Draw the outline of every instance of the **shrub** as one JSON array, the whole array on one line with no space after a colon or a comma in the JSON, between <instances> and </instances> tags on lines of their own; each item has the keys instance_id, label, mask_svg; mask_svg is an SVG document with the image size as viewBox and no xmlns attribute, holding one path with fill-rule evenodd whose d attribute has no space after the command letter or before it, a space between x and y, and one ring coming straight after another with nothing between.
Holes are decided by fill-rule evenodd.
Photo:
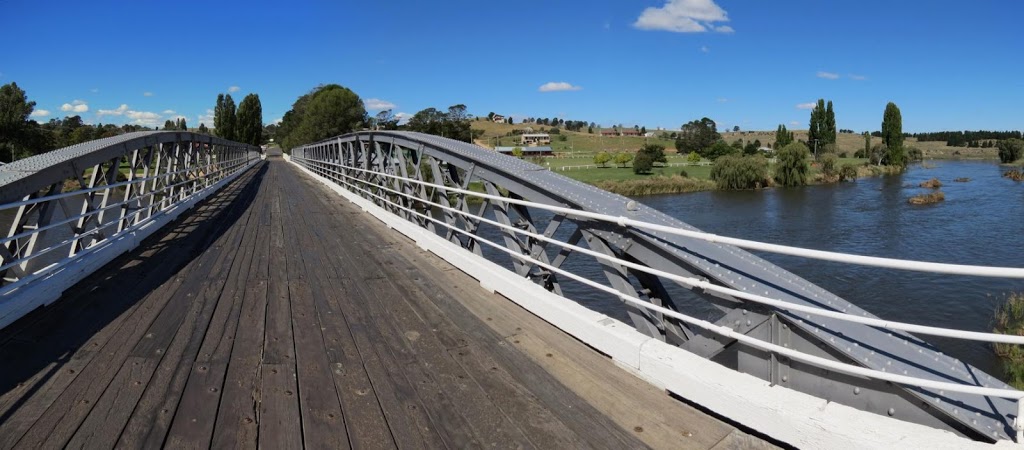
<instances>
[{"instance_id":1,"label":"shrub","mask_svg":"<svg viewBox=\"0 0 1024 450\"><path fill-rule=\"evenodd\" d=\"M807 180L808 166L807 160L809 152L806 146L799 142L795 142L788 145L778 151L775 172L775 179L777 183L783 186L798 186L805 185Z\"/></svg>"},{"instance_id":2,"label":"shrub","mask_svg":"<svg viewBox=\"0 0 1024 450\"><path fill-rule=\"evenodd\" d=\"M634 159L634 155L630 153L626 152L618 152L614 158L614 162L623 168Z\"/></svg>"},{"instance_id":3,"label":"shrub","mask_svg":"<svg viewBox=\"0 0 1024 450\"><path fill-rule=\"evenodd\" d=\"M943 192L939 191L936 191L931 193L926 194L922 194L911 197L907 202L914 205L921 205L937 203L945 200L945 196Z\"/></svg>"},{"instance_id":4,"label":"shrub","mask_svg":"<svg viewBox=\"0 0 1024 450\"><path fill-rule=\"evenodd\" d=\"M642 147L638 152L638 156L641 154L645 154L649 156L652 163L655 162L667 163L667 159L664 152L665 147L660 145L654 144L649 144Z\"/></svg>"},{"instance_id":5,"label":"shrub","mask_svg":"<svg viewBox=\"0 0 1024 450\"><path fill-rule=\"evenodd\" d=\"M711 171L711 179L716 182L717 186L722 189L756 189L768 185L767 162L761 155L747 156L726 155L717 159Z\"/></svg>"},{"instance_id":6,"label":"shrub","mask_svg":"<svg viewBox=\"0 0 1024 450\"><path fill-rule=\"evenodd\" d=\"M687 157L687 162L692 163L696 163L700 162L701 158L701 157L698 153L694 152L690 152Z\"/></svg>"},{"instance_id":7,"label":"shrub","mask_svg":"<svg viewBox=\"0 0 1024 450\"><path fill-rule=\"evenodd\" d=\"M633 161L633 170L634 174L646 174L650 173L653 166L654 161L652 157L649 153L641 151L637 153Z\"/></svg>"},{"instance_id":8,"label":"shrub","mask_svg":"<svg viewBox=\"0 0 1024 450\"><path fill-rule=\"evenodd\" d=\"M1011 163L1021 158L1024 154L1024 140L1018 139L1008 139L1000 141L997 145L999 150L998 152L1001 163Z\"/></svg>"},{"instance_id":9,"label":"shrub","mask_svg":"<svg viewBox=\"0 0 1024 450\"><path fill-rule=\"evenodd\" d=\"M923 153L920 149L910 146L912 147L906 147L906 155L909 161L923 161Z\"/></svg>"},{"instance_id":10,"label":"shrub","mask_svg":"<svg viewBox=\"0 0 1024 450\"><path fill-rule=\"evenodd\" d=\"M852 163L843 164L839 171L839 177L840 181L849 180L854 180L857 178L858 174L856 167Z\"/></svg>"},{"instance_id":11,"label":"shrub","mask_svg":"<svg viewBox=\"0 0 1024 450\"><path fill-rule=\"evenodd\" d=\"M612 161L612 156L607 152L603 151L596 154L593 159L595 164L599 165L602 167L606 167L607 163Z\"/></svg>"},{"instance_id":12,"label":"shrub","mask_svg":"<svg viewBox=\"0 0 1024 450\"><path fill-rule=\"evenodd\" d=\"M1010 295L1004 303L997 308L995 315L995 322L993 332L1001 334L1016 335L1024 335L1024 294L1016 293ZM1018 389L1024 389L1024 347L1018 345L1001 343L994 343L994 349L996 354L1001 360L1003 364L1003 369L1008 382Z\"/></svg>"},{"instance_id":13,"label":"shrub","mask_svg":"<svg viewBox=\"0 0 1024 450\"><path fill-rule=\"evenodd\" d=\"M723 140L719 140L711 146L704 150L704 154L703 156L712 161L716 161L718 158L735 153L739 152Z\"/></svg>"},{"instance_id":14,"label":"shrub","mask_svg":"<svg viewBox=\"0 0 1024 450\"><path fill-rule=\"evenodd\" d=\"M686 178L690 177L689 176L688 173L685 169L681 169L679 172L679 176Z\"/></svg>"},{"instance_id":15,"label":"shrub","mask_svg":"<svg viewBox=\"0 0 1024 450\"><path fill-rule=\"evenodd\" d=\"M820 156L819 159L821 166L822 173L829 178L834 178L838 174L838 170L837 166L838 162L838 157L833 153L827 153Z\"/></svg>"}]
</instances>

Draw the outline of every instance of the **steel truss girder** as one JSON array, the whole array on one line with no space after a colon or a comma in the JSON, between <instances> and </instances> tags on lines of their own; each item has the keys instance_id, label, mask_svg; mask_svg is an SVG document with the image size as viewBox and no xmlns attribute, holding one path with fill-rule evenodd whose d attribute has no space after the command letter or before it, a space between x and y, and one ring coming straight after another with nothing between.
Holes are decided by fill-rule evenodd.
<instances>
[{"instance_id":1,"label":"steel truss girder","mask_svg":"<svg viewBox=\"0 0 1024 450\"><path fill-rule=\"evenodd\" d=\"M587 211L690 230L696 228L636 202L569 179L526 162L472 145L430 135L408 132L360 132L331 139L357 147L385 139L393 147L416 149L421 158L428 160L433 183L468 189L471 182L481 182L489 194L528 199L535 203ZM564 219L578 227L570 241L585 237L591 249L679 276L694 277L732 288L802 305L820 307L873 318L872 314L769 262L736 247L640 229L627 229L570 216ZM847 361L878 370L896 371L923 378L1002 388L1010 388L998 380L940 351L907 333L882 330L853 323L767 308L713 292L694 292L723 314L718 323L741 321L735 329L748 333L769 326L777 317L831 353L825 357ZM895 390L919 401L930 401L926 415L962 425L948 428L980 439L1009 438L1015 405L1011 400L956 394L940 395L929 390L894 386ZM630 310L629 314L638 330L729 364L738 369L749 368L734 353L735 343L710 337L650 313ZM632 273L621 266L600 261L611 286L623 293L677 310L680 306L656 277ZM475 234L481 223L457 214L443 214L444 222ZM322 142L294 150L299 162L315 168L314 151L326 144ZM533 254L537 248L520 237L504 236L507 249ZM511 204L497 202L493 206L499 223L514 226ZM449 231L447 238L481 255L478 242ZM902 408L893 414L900 419L928 422ZM550 260L556 266L564 262L571 252L561 248ZM365 181L383 186L383 177L348 173ZM464 195L457 194L455 208L469 213ZM522 276L528 264L514 263L511 269ZM966 420L959 411L977 413L978 421ZM485 202L475 217L482 217L489 203ZM448 205L446 196L439 195L435 202ZM367 161L358 159L358 152L352 152L352 163ZM802 391L807 383L794 383L792 387ZM424 173L408 173L421 181ZM769 379L770 371L754 373ZM370 170L370 163L358 165ZM765 362L775 357L765 354Z\"/></svg>"},{"instance_id":2,"label":"steel truss girder","mask_svg":"<svg viewBox=\"0 0 1024 450\"><path fill-rule=\"evenodd\" d=\"M0 249L0 284L6 285L18 281L63 258L73 256L120 233L216 182L260 155L259 148L214 137L186 132L138 132L89 142L23 159L0 167L0 205L16 204L21 206L4 208L0 212L9 211L0 226L8 225Z\"/></svg>"}]
</instances>

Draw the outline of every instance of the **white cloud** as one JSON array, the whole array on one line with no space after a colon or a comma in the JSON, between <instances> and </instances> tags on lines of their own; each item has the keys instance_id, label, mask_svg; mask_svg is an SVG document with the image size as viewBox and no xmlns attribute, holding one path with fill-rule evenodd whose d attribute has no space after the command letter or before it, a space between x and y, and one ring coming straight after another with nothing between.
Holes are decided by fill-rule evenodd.
<instances>
[{"instance_id":1,"label":"white cloud","mask_svg":"<svg viewBox=\"0 0 1024 450\"><path fill-rule=\"evenodd\" d=\"M122 104L117 108L113 110L107 110L101 109L97 111L99 116L109 115L120 116L124 114L129 108L127 104Z\"/></svg>"},{"instance_id":2,"label":"white cloud","mask_svg":"<svg viewBox=\"0 0 1024 450\"><path fill-rule=\"evenodd\" d=\"M211 109L207 109L204 114L197 116L198 123L204 124L208 127L212 128L214 123L214 111Z\"/></svg>"},{"instance_id":3,"label":"white cloud","mask_svg":"<svg viewBox=\"0 0 1024 450\"><path fill-rule=\"evenodd\" d=\"M722 103L730 102L728 98L719 98L718 97L717 102Z\"/></svg>"},{"instance_id":4,"label":"white cloud","mask_svg":"<svg viewBox=\"0 0 1024 450\"><path fill-rule=\"evenodd\" d=\"M370 110L383 110L392 109L397 106L393 103L388 101L375 98L370 98L365 101L366 108Z\"/></svg>"},{"instance_id":5,"label":"white cloud","mask_svg":"<svg viewBox=\"0 0 1024 450\"><path fill-rule=\"evenodd\" d=\"M154 112L141 111L131 110L127 104L121 104L118 108L111 110L106 110L102 109L98 110L98 116L122 116L129 119L131 124L146 126L151 127L161 125L160 121L163 117L162 115Z\"/></svg>"},{"instance_id":6,"label":"white cloud","mask_svg":"<svg viewBox=\"0 0 1024 450\"><path fill-rule=\"evenodd\" d=\"M173 115L177 113L173 110L167 109L169 110L165 110L164 109L163 114Z\"/></svg>"},{"instance_id":7,"label":"white cloud","mask_svg":"<svg viewBox=\"0 0 1024 450\"><path fill-rule=\"evenodd\" d=\"M710 49L706 46L701 46L700 49L701 52L704 53L709 53L710 51Z\"/></svg>"},{"instance_id":8,"label":"white cloud","mask_svg":"<svg viewBox=\"0 0 1024 450\"><path fill-rule=\"evenodd\" d=\"M790 124L792 126L799 126L800 124L800 122L796 121L791 121Z\"/></svg>"},{"instance_id":9,"label":"white cloud","mask_svg":"<svg viewBox=\"0 0 1024 450\"><path fill-rule=\"evenodd\" d=\"M823 71L820 71L815 75L819 78L834 80L840 78L840 74Z\"/></svg>"},{"instance_id":10,"label":"white cloud","mask_svg":"<svg viewBox=\"0 0 1024 450\"><path fill-rule=\"evenodd\" d=\"M154 96L154 93L148 91L143 93L143 96L147 97L151 97Z\"/></svg>"},{"instance_id":11,"label":"white cloud","mask_svg":"<svg viewBox=\"0 0 1024 450\"><path fill-rule=\"evenodd\" d=\"M74 112L78 113L87 112L89 109L88 105L83 101L77 99L70 103L66 103L61 106L61 110L67 112Z\"/></svg>"},{"instance_id":12,"label":"white cloud","mask_svg":"<svg viewBox=\"0 0 1024 450\"><path fill-rule=\"evenodd\" d=\"M849 74L848 77L853 80L858 81L862 81L867 79L867 77L863 75Z\"/></svg>"},{"instance_id":13,"label":"white cloud","mask_svg":"<svg viewBox=\"0 0 1024 450\"><path fill-rule=\"evenodd\" d=\"M240 91L240 87L236 86L231 86L228 88L228 92L230 93L234 93Z\"/></svg>"},{"instance_id":14,"label":"white cloud","mask_svg":"<svg viewBox=\"0 0 1024 450\"><path fill-rule=\"evenodd\" d=\"M99 92L99 88L93 88L89 90L91 91L90 92L94 93L98 93Z\"/></svg>"},{"instance_id":15,"label":"white cloud","mask_svg":"<svg viewBox=\"0 0 1024 450\"><path fill-rule=\"evenodd\" d=\"M36 109L31 113L31 117L45 117L50 115L52 113L48 110L40 109Z\"/></svg>"},{"instance_id":16,"label":"white cloud","mask_svg":"<svg viewBox=\"0 0 1024 450\"><path fill-rule=\"evenodd\" d=\"M283 122L283 118L282 117L278 117L280 118L275 119L270 123L274 124L279 125Z\"/></svg>"},{"instance_id":17,"label":"white cloud","mask_svg":"<svg viewBox=\"0 0 1024 450\"><path fill-rule=\"evenodd\" d=\"M401 125L407 122L413 115L413 114L405 112L399 112L394 115L395 119L397 119Z\"/></svg>"},{"instance_id":18,"label":"white cloud","mask_svg":"<svg viewBox=\"0 0 1024 450\"><path fill-rule=\"evenodd\" d=\"M710 29L717 32L726 33L735 32L731 27L724 25L715 25L716 22L729 22L728 14L712 0L668 0L662 8L649 7L644 10L632 26L644 30L658 30L683 33L705 32Z\"/></svg>"},{"instance_id":19,"label":"white cloud","mask_svg":"<svg viewBox=\"0 0 1024 450\"><path fill-rule=\"evenodd\" d=\"M806 103L801 103L794 106L798 109L803 109L808 110L813 109L816 105L817 104L813 102L810 102Z\"/></svg>"},{"instance_id":20,"label":"white cloud","mask_svg":"<svg viewBox=\"0 0 1024 450\"><path fill-rule=\"evenodd\" d=\"M541 92L568 91L577 91L582 89L582 87L573 85L569 83L565 82L549 82L540 86L538 90Z\"/></svg>"}]
</instances>

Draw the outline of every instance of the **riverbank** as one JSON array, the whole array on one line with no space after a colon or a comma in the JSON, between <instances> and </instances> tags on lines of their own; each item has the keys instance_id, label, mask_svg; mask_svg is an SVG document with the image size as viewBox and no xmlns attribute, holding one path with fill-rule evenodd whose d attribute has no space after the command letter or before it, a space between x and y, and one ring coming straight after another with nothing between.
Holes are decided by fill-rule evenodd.
<instances>
[{"instance_id":1,"label":"riverbank","mask_svg":"<svg viewBox=\"0 0 1024 450\"><path fill-rule=\"evenodd\" d=\"M655 167L650 174L636 175L629 163L624 167L615 166L603 167L591 164L562 165L572 161L559 157L548 158L534 162L569 178L593 185L607 191L626 196L637 196L684 193L718 190L710 175L713 166L707 162L687 166L682 158L674 155L669 158L669 165ZM837 163L838 167L848 164L855 166L857 171L857 178L873 177L898 174L902 171L901 167L868 165L867 159L857 158L840 158ZM812 164L808 174L808 184L813 185L829 184L839 182L837 177L825 177L819 166Z\"/></svg>"}]
</instances>

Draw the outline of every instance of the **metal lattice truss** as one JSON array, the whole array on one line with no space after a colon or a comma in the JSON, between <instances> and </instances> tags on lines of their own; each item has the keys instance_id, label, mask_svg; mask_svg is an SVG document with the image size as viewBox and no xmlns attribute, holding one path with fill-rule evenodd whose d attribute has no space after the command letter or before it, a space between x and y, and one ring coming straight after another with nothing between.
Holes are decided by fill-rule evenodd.
<instances>
[{"instance_id":1,"label":"metal lattice truss","mask_svg":"<svg viewBox=\"0 0 1024 450\"><path fill-rule=\"evenodd\" d=\"M0 293L12 292L19 285L55 269L91 248L136 228L178 204L192 198L222 180L247 168L260 157L260 148L214 137L187 132L138 132L89 142L31 157L0 167L0 224L6 232L0 243Z\"/></svg>"},{"instance_id":2,"label":"metal lattice truss","mask_svg":"<svg viewBox=\"0 0 1024 450\"><path fill-rule=\"evenodd\" d=\"M586 219L570 214L553 214L499 199L526 199L533 203L616 216L688 230L697 229L637 202L558 175L541 167L470 144L434 136L408 132L364 132L337 137L291 151L295 162L480 256L486 256L478 237L489 230L512 253L528 256L551 267L560 268L568 258L588 258L604 277L607 285L628 296L688 314L711 314L715 323L767 342L837 361L926 379L1008 389L1004 383L909 334L818 316L800 314L673 282L621 264L595 258L523 234L519 230L559 240L631 263L789 302L869 317L874 316L843 299L763 259L737 247ZM953 431L979 439L994 440L1010 436L1016 403L1005 399L930 390L834 372L775 355L623 301L624 313L639 331L735 369L793 389L866 410ZM552 271L513 257L506 268L560 295L568 288ZM449 190L454 188L481 191L495 197L482 199Z\"/></svg>"}]
</instances>

